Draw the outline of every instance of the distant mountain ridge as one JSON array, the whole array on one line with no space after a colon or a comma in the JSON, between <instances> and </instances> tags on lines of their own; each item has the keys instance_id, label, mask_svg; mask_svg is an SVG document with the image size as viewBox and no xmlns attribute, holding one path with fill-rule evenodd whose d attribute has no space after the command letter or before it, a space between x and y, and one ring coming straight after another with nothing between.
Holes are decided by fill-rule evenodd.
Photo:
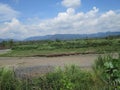
<instances>
[{"instance_id":1,"label":"distant mountain ridge","mask_svg":"<svg viewBox=\"0 0 120 90\"><path fill-rule=\"evenodd\" d=\"M102 33L88 34L58 34L52 35L40 36L30 37L24 40L26 41L39 40L56 40L57 39L62 40L66 40L79 39L92 38L100 38L109 36L113 36L120 35L120 32L104 32L106 33L100 32Z\"/></svg>"},{"instance_id":2,"label":"distant mountain ridge","mask_svg":"<svg viewBox=\"0 0 120 90\"><path fill-rule=\"evenodd\" d=\"M2 42L4 40L0 38L0 42Z\"/></svg>"},{"instance_id":3,"label":"distant mountain ridge","mask_svg":"<svg viewBox=\"0 0 120 90\"><path fill-rule=\"evenodd\" d=\"M120 32L99 32L101 33L89 34L57 34L53 35L39 36L30 37L23 40L19 40L13 39L12 40L17 41L26 41L39 40L57 40L55 39L62 40L68 40L79 39L92 38L100 38L109 36L113 36L120 35ZM11 39L4 39L0 38L0 42L5 41L11 40Z\"/></svg>"}]
</instances>

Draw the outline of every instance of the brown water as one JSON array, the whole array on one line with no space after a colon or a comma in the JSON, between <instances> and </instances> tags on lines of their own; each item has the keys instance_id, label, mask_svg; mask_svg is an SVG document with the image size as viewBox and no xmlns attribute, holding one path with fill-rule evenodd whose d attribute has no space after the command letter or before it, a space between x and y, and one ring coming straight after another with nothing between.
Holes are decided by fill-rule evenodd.
<instances>
[{"instance_id":1,"label":"brown water","mask_svg":"<svg viewBox=\"0 0 120 90\"><path fill-rule=\"evenodd\" d=\"M96 54L87 54L85 55L66 56L58 57L0 57L0 67L5 67L3 66L12 67L16 70L15 71L17 74L18 75L28 74L31 75L43 74L48 72L53 71L54 67L59 67L57 66L64 67L66 65L74 65L72 64L80 66L80 68L90 69L95 60L97 59L98 55Z\"/></svg>"},{"instance_id":2,"label":"brown water","mask_svg":"<svg viewBox=\"0 0 120 90\"><path fill-rule=\"evenodd\" d=\"M17 67L21 66L19 67L23 66L21 67L37 66L42 66L40 65L45 66L61 66L73 64L78 65L82 67L90 67L92 65L94 61L98 56L97 54L87 54L85 55L80 55L70 56L54 57L0 57L0 66L13 66Z\"/></svg>"}]
</instances>

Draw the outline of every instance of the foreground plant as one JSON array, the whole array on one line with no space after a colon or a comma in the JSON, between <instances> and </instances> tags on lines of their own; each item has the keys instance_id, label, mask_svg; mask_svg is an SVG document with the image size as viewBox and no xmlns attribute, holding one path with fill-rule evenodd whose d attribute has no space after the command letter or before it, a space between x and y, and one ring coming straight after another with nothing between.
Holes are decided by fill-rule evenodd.
<instances>
[{"instance_id":1,"label":"foreground plant","mask_svg":"<svg viewBox=\"0 0 120 90\"><path fill-rule=\"evenodd\" d=\"M39 78L37 83L40 89L43 90L49 90L47 89L52 90L102 90L98 88L100 86L96 84L97 79L92 79L94 78L91 72L83 71L80 69L80 67L73 65L72 66L68 66L63 69L60 68L55 71L44 76Z\"/></svg>"},{"instance_id":2,"label":"foreground plant","mask_svg":"<svg viewBox=\"0 0 120 90\"><path fill-rule=\"evenodd\" d=\"M0 90L22 90L18 88L21 86L20 85L20 84L19 80L15 77L15 75L13 71L6 67L5 68L1 68L0 71Z\"/></svg>"},{"instance_id":3,"label":"foreground plant","mask_svg":"<svg viewBox=\"0 0 120 90\"><path fill-rule=\"evenodd\" d=\"M105 88L109 90L120 90L120 56L119 54L118 58L113 58L113 56L107 55L109 56L102 57L100 56L97 61L96 61L94 66L93 69L98 78L102 80L101 81L105 84Z\"/></svg>"}]
</instances>

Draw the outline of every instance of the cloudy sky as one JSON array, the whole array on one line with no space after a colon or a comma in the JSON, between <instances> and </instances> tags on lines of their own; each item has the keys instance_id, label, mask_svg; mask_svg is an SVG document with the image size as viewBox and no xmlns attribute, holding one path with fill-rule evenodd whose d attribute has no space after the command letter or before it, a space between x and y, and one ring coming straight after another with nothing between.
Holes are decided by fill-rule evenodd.
<instances>
[{"instance_id":1,"label":"cloudy sky","mask_svg":"<svg viewBox=\"0 0 120 90\"><path fill-rule=\"evenodd\" d=\"M39 36L55 34L87 34L101 32L116 31L120 31L120 0L0 0L0 38L4 38L21 39L19 40L24 39L28 37L35 36Z\"/></svg>"}]
</instances>

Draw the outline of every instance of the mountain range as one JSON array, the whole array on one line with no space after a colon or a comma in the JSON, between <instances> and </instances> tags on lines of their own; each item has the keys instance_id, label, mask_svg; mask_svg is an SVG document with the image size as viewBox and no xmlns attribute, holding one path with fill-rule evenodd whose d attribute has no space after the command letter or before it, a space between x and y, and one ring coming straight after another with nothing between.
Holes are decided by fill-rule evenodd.
<instances>
[{"instance_id":1,"label":"mountain range","mask_svg":"<svg viewBox=\"0 0 120 90\"><path fill-rule=\"evenodd\" d=\"M52 35L38 36L30 37L23 40L21 41L26 41L39 40L57 40L55 39L62 40L68 40L79 39L92 38L101 38L109 36L113 36L120 35L120 32L99 32L101 33L89 34L58 34ZM3 40L7 41L11 39L1 39L0 37L0 42L4 41ZM20 41L18 40L12 39L15 41Z\"/></svg>"},{"instance_id":2,"label":"mountain range","mask_svg":"<svg viewBox=\"0 0 120 90\"><path fill-rule=\"evenodd\" d=\"M106 33L100 32L102 33L88 34L58 34L52 35L40 36L30 37L24 40L26 41L39 40L57 40L55 39L62 40L66 40L79 39L92 38L100 38L109 36L113 36L120 35L120 32L104 32Z\"/></svg>"}]
</instances>

